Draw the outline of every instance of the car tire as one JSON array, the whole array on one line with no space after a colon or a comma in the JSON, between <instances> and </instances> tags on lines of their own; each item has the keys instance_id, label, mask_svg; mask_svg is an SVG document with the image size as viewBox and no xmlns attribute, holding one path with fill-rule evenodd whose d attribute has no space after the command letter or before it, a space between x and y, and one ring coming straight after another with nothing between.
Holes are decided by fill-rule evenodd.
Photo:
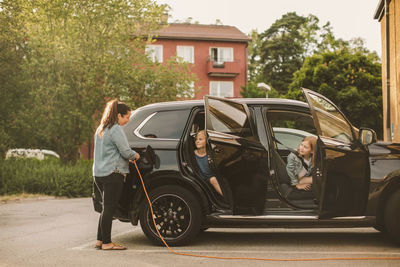
<instances>
[{"instance_id":1,"label":"car tire","mask_svg":"<svg viewBox=\"0 0 400 267\"><path fill-rule=\"evenodd\" d=\"M395 241L396 243L400 244L400 189L399 189L393 193L389 198L386 204L384 215L384 218L385 228L389 237Z\"/></svg>"},{"instance_id":2,"label":"car tire","mask_svg":"<svg viewBox=\"0 0 400 267\"><path fill-rule=\"evenodd\" d=\"M201 208L199 202L193 194L188 190L179 186L169 185L156 188L150 192L149 196L151 200L154 214L154 218L157 224L158 229L163 238L169 246L180 246L188 243L194 239L200 230L202 218L201 217ZM151 213L150 207L146 198L146 202L140 212L140 224L143 231L147 237L155 244L162 245L163 243L155 229Z\"/></svg>"}]
</instances>

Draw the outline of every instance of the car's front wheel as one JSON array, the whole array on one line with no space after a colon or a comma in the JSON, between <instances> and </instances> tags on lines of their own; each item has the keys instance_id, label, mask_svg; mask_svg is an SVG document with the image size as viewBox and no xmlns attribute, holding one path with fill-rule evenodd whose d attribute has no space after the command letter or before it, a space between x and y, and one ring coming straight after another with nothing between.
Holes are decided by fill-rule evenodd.
<instances>
[{"instance_id":1,"label":"car's front wheel","mask_svg":"<svg viewBox=\"0 0 400 267\"><path fill-rule=\"evenodd\" d=\"M400 189L399 189L391 195L386 204L384 216L385 228L389 236L396 242L400 244Z\"/></svg>"},{"instance_id":2,"label":"car's front wheel","mask_svg":"<svg viewBox=\"0 0 400 267\"><path fill-rule=\"evenodd\" d=\"M177 246L185 244L191 241L198 233L201 226L201 208L195 196L188 190L182 187L173 185L169 185L156 188L150 192L150 198L152 203L153 215L151 212L150 207L147 201L146 202L140 213L140 224L143 231L150 240L157 244L163 244L158 234L159 232L168 245L173 246ZM156 229L154 225L153 217L156 223L158 231Z\"/></svg>"}]
</instances>

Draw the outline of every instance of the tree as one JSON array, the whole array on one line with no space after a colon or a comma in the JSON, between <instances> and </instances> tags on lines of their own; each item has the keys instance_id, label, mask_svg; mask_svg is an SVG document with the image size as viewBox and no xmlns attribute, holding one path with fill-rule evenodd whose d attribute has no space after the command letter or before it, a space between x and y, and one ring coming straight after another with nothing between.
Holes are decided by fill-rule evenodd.
<instances>
[{"instance_id":1,"label":"tree","mask_svg":"<svg viewBox=\"0 0 400 267\"><path fill-rule=\"evenodd\" d=\"M25 94L21 80L22 71L21 70L21 64L23 61L24 51L23 42L24 44L23 25L20 20L21 8L18 1L5 0L0 2L0 90L0 97L1 101L0 110L0 114L1 118L0 123L0 157L2 157L7 150L15 145L12 129L15 127L15 122L17 119L17 111L21 109L25 98Z\"/></svg>"},{"instance_id":2,"label":"tree","mask_svg":"<svg viewBox=\"0 0 400 267\"><path fill-rule=\"evenodd\" d=\"M312 55L315 51L319 51L336 46L336 41L331 31L329 22L320 28L319 24L319 20L315 15L310 15L306 17L298 16L295 12L291 12L284 15L272 24L270 28L259 34L254 31L251 33L252 41L248 50L250 64L249 65L249 80L254 83L263 82L267 83L280 94L287 94L288 86L291 82L293 77L293 73L300 69L306 57ZM262 93L254 91L256 95Z\"/></svg>"},{"instance_id":3,"label":"tree","mask_svg":"<svg viewBox=\"0 0 400 267\"><path fill-rule=\"evenodd\" d=\"M295 99L302 99L301 87L308 88L322 94L334 102L344 113L356 127L368 127L373 129L377 132L379 136L382 136L382 111L381 78L381 67L378 56L374 53L368 52L358 40L351 45L338 50L319 53L307 58L301 69L295 73L293 81L290 85L287 97Z\"/></svg>"},{"instance_id":4,"label":"tree","mask_svg":"<svg viewBox=\"0 0 400 267\"><path fill-rule=\"evenodd\" d=\"M146 42L151 42L151 37L163 24L163 15L168 7L164 5L158 5L150 0L112 0L102 1L98 0L80 1L58 0L21 0L25 39L25 52L22 66L24 87L31 100L20 114L18 122L20 132L16 143L28 146L54 149L64 161L76 162L79 149L85 141L93 137L95 123L99 117L107 99L117 97L127 102L134 108L150 102L175 99L178 92L184 94L193 78L189 74L188 66L177 62L172 59L163 65L153 63L145 56L144 49ZM146 86L152 89L151 94L144 94Z\"/></svg>"},{"instance_id":5,"label":"tree","mask_svg":"<svg viewBox=\"0 0 400 267\"><path fill-rule=\"evenodd\" d=\"M259 34L253 29L250 35L252 41L250 43L247 49L247 52L249 56L248 75L249 83L248 81L247 85L242 87L241 94L244 98L262 98L266 97L266 92L256 86L259 83L264 82L262 70L262 65L260 64L261 44L261 39ZM271 88L271 92L268 93L268 97L278 97L279 93L273 88Z\"/></svg>"},{"instance_id":6,"label":"tree","mask_svg":"<svg viewBox=\"0 0 400 267\"><path fill-rule=\"evenodd\" d=\"M276 98L280 97L279 93L273 88L271 88L271 91L267 92L262 89L261 90L258 86L258 82L253 81L249 81L246 86L242 86L242 88L241 95L245 98L265 98L267 95L268 93L268 98Z\"/></svg>"}]
</instances>

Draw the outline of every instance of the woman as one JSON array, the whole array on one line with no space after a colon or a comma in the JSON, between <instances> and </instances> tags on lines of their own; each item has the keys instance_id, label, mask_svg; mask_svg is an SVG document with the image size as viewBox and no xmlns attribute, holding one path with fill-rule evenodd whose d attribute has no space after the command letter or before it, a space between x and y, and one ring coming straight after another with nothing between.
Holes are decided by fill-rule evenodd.
<instances>
[{"instance_id":1,"label":"woman","mask_svg":"<svg viewBox=\"0 0 400 267\"><path fill-rule=\"evenodd\" d=\"M291 181L291 185L296 187L297 189L309 191L312 184L312 178L311 173L314 161L314 157L317 139L312 136L308 136L303 139L298 149L298 155L295 155L293 152L288 155L286 169Z\"/></svg>"},{"instance_id":2,"label":"woman","mask_svg":"<svg viewBox=\"0 0 400 267\"><path fill-rule=\"evenodd\" d=\"M200 130L196 135L195 144L197 149L194 151L197 164L199 166L200 172L200 176L203 180L208 181L209 181L216 191L222 196L223 194L219 184L209 165L208 160L208 156L206 150L206 134L204 130Z\"/></svg>"},{"instance_id":3,"label":"woman","mask_svg":"<svg viewBox=\"0 0 400 267\"><path fill-rule=\"evenodd\" d=\"M96 185L102 194L103 209L99 219L96 246L96 248L104 250L124 250L126 247L111 242L111 232L113 216L117 208L122 191L125 177L129 172L129 160L136 160L140 158L139 154L132 150L129 146L126 136L121 127L129 122L131 110L127 105L114 99L108 102L105 109L99 126L96 131L95 136L93 174Z\"/></svg>"}]
</instances>

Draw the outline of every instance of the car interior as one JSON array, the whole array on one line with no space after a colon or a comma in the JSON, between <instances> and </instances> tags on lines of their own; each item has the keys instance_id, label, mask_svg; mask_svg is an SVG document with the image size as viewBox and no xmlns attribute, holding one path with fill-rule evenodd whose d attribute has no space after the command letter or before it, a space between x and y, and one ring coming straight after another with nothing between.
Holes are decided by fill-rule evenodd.
<instances>
[{"instance_id":1,"label":"car interior","mask_svg":"<svg viewBox=\"0 0 400 267\"><path fill-rule=\"evenodd\" d=\"M273 154L274 164L277 174L278 179L277 183L281 196L285 198L288 202L297 208L310 210L318 208L313 191L294 190L290 183L290 179L286 170L286 163L287 157L291 151L294 142L299 142L303 138L308 135L316 135L316 130L313 123L312 115L308 114L296 112L291 112L278 110L268 111L267 116L269 123L271 133L274 139L274 147L270 150ZM205 110L197 109L191 118L189 130L184 137L183 148L182 152L184 160L187 164L187 169L194 177L198 177L198 168L193 153L195 149L195 136L198 131L204 130L205 124ZM199 178L202 184L212 192L215 200L222 204L224 202L218 195L210 184L205 182ZM282 136L273 129L283 129L287 132L285 139L279 140L278 137ZM290 130L297 131L294 135L290 135ZM298 136L300 131L306 136ZM291 137L296 138L291 141Z\"/></svg>"},{"instance_id":2,"label":"car interior","mask_svg":"<svg viewBox=\"0 0 400 267\"><path fill-rule=\"evenodd\" d=\"M307 136L316 136L317 131L316 130L313 123L313 119L311 115L299 112L280 110L269 110L267 115L270 131L274 142L271 151L273 155L274 162L277 173L279 188L281 195L294 206L305 209L315 209L318 207L315 201L315 197L313 189L308 191L295 189L290 183L290 178L286 170L287 158L289 154L293 151L293 140L298 142L297 147L299 146L302 139ZM277 131L282 131L285 130L286 135L282 135ZM304 134L305 135L299 138L299 133ZM286 136L280 140L277 138ZM292 135L288 134L292 131Z\"/></svg>"},{"instance_id":3,"label":"car interior","mask_svg":"<svg viewBox=\"0 0 400 267\"><path fill-rule=\"evenodd\" d=\"M194 150L196 149L195 142L196 135L198 131L204 130L205 124L205 113L202 109L195 110L190 123L189 131L185 135L183 143L182 155L184 160L187 164L185 169L190 172L191 176L197 177L201 184L207 188L208 190L213 192L212 196L213 196L215 201L221 205L221 206L226 207L226 203L216 192L210 183L203 181L198 174L199 173L199 169L196 162L194 155Z\"/></svg>"}]
</instances>

